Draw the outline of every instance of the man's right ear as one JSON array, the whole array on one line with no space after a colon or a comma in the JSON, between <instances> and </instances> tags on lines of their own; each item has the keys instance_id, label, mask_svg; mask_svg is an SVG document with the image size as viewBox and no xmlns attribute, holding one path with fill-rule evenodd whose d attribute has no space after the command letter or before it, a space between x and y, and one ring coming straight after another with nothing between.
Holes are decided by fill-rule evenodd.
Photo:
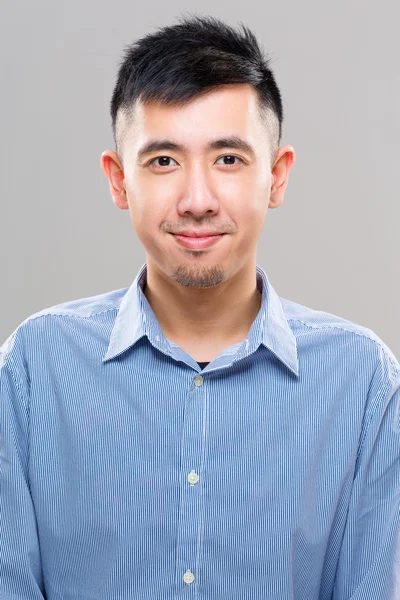
<instances>
[{"instance_id":1,"label":"man's right ear","mask_svg":"<svg viewBox=\"0 0 400 600\"><path fill-rule=\"evenodd\" d=\"M123 168L118 155L115 151L107 150L101 154L101 167L108 180L110 192L114 203L120 209L125 210L129 208L126 194L124 174Z\"/></svg>"}]
</instances>

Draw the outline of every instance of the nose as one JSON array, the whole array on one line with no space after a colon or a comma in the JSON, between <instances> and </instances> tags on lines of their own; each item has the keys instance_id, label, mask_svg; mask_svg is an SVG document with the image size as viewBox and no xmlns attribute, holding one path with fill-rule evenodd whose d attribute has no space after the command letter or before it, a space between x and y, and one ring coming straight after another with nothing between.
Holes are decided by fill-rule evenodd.
<instances>
[{"instance_id":1,"label":"nose","mask_svg":"<svg viewBox=\"0 0 400 600\"><path fill-rule=\"evenodd\" d=\"M197 163L192 165L187 169L183 184L183 188L180 199L178 209L181 212L189 212L200 215L206 212L210 211L214 212L218 210L219 204L215 192L211 174L205 164Z\"/></svg>"}]
</instances>

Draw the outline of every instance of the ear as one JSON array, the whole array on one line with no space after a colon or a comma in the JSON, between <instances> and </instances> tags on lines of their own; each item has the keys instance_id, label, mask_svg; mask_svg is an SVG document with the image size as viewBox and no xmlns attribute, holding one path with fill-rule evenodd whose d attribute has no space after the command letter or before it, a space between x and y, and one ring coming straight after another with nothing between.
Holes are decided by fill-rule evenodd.
<instances>
[{"instance_id":1,"label":"ear","mask_svg":"<svg viewBox=\"0 0 400 600\"><path fill-rule=\"evenodd\" d=\"M295 156L294 149L290 146L284 146L279 148L275 156L273 167L271 171L272 175L270 199L269 204L269 208L277 208L282 202L288 181L289 173L295 161Z\"/></svg>"},{"instance_id":2,"label":"ear","mask_svg":"<svg viewBox=\"0 0 400 600\"><path fill-rule=\"evenodd\" d=\"M125 210L129 208L126 194L124 174L123 168L121 162L117 153L111 150L107 150L102 153L101 158L101 167L109 182L110 191L114 204L120 209Z\"/></svg>"}]
</instances>

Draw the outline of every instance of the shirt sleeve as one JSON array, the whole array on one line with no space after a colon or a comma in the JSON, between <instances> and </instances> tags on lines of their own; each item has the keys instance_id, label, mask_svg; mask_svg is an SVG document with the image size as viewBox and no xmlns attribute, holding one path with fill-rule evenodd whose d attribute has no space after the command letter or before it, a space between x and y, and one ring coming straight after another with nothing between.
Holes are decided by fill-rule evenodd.
<instances>
[{"instance_id":1,"label":"shirt sleeve","mask_svg":"<svg viewBox=\"0 0 400 600\"><path fill-rule=\"evenodd\" d=\"M29 488L28 462L29 454L28 436L29 426L29 404L28 377L24 376L16 362L4 354L0 347L0 520L0 597L9 600L44 600L45 596L42 573L39 542L35 512Z\"/></svg>"},{"instance_id":2,"label":"shirt sleeve","mask_svg":"<svg viewBox=\"0 0 400 600\"><path fill-rule=\"evenodd\" d=\"M370 384L359 448L345 532L342 544L332 600L400 600L400 366L397 361L381 349L378 365Z\"/></svg>"}]
</instances>

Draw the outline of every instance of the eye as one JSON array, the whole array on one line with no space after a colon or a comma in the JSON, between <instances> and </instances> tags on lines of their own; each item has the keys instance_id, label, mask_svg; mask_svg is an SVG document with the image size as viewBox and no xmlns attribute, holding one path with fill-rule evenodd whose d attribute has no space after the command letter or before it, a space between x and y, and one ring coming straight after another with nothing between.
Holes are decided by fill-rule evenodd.
<instances>
[{"instance_id":1,"label":"eye","mask_svg":"<svg viewBox=\"0 0 400 600\"><path fill-rule=\"evenodd\" d=\"M167 162L169 161L173 161L177 164L175 160L170 157L166 156L160 156L153 159L149 162L149 166L153 164L155 160L156 161L162 161L162 162L155 165L157 167L163 167L174 166Z\"/></svg>"},{"instance_id":2,"label":"eye","mask_svg":"<svg viewBox=\"0 0 400 600\"><path fill-rule=\"evenodd\" d=\"M158 156L151 160L148 164L148 166L154 165L156 167L160 167L161 169L164 167L175 166L169 162L172 161L176 164L179 164L175 160L170 157L166 156ZM237 156L233 155L225 155L216 160L216 162L224 160L224 166L230 167L234 167L237 163L233 162L236 160L241 162L239 163L245 164L245 161L241 158ZM157 163L154 161L158 161Z\"/></svg>"},{"instance_id":3,"label":"eye","mask_svg":"<svg viewBox=\"0 0 400 600\"><path fill-rule=\"evenodd\" d=\"M225 155L216 160L218 161L217 162L221 160L222 159L228 159L228 162L223 162L224 166L235 166L235 163L233 162L236 158L238 160L243 164L244 164L244 160L241 158L237 156L233 155Z\"/></svg>"}]
</instances>

